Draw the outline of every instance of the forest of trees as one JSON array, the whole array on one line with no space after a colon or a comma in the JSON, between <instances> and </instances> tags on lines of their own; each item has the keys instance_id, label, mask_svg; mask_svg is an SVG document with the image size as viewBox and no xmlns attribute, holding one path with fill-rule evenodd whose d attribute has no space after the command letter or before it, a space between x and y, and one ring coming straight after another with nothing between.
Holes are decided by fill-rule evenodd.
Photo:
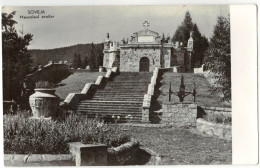
<instances>
[{"instance_id":1,"label":"forest of trees","mask_svg":"<svg viewBox=\"0 0 260 168\"><path fill-rule=\"evenodd\" d=\"M172 40L175 44L176 41L182 42L184 46L187 46L188 39L190 38L190 32L192 32L192 35L194 42L193 50L194 49L192 64L193 67L200 67L203 63L204 58L209 45L208 42L207 38L203 35L202 36L196 24L192 22L192 19L190 14L188 10L185 15L184 21L182 23L177 29L174 34L172 38Z\"/></svg>"},{"instance_id":2,"label":"forest of trees","mask_svg":"<svg viewBox=\"0 0 260 168\"><path fill-rule=\"evenodd\" d=\"M29 50L30 54L32 55L33 63L34 66L39 65L37 64L43 65L47 64L49 61L58 62L62 60L63 61L68 61L70 65L74 68L83 68L85 69L87 65L90 65L92 69L94 68L95 70L99 66L103 64L103 43L96 44L92 43L88 44L80 44L72 46L53 49L41 50L37 49ZM76 61L75 58L75 54L76 56ZM77 62L77 64L74 63Z\"/></svg>"}]
</instances>

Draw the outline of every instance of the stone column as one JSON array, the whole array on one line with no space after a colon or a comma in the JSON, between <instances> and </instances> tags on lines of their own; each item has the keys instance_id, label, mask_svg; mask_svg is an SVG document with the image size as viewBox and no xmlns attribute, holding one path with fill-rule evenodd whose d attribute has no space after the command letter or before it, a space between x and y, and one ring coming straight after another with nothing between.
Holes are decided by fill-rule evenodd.
<instances>
[{"instance_id":1,"label":"stone column","mask_svg":"<svg viewBox=\"0 0 260 168\"><path fill-rule=\"evenodd\" d=\"M108 165L107 158L108 156L107 147L108 149L107 145L101 144L83 144L80 142L71 142L73 143L69 143L70 149L70 151L75 158L76 166L106 166Z\"/></svg>"}]
</instances>

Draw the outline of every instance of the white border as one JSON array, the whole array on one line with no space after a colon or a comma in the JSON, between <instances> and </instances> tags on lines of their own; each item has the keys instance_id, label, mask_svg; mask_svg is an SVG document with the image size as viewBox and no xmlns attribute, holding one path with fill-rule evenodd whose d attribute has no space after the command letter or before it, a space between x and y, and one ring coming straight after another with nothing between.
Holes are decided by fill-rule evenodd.
<instances>
[{"instance_id":1,"label":"white border","mask_svg":"<svg viewBox=\"0 0 260 168\"><path fill-rule=\"evenodd\" d=\"M233 140L232 145L232 158L233 164L258 164L258 135L257 96L257 14L257 5L230 5L231 21L231 57L232 63L231 67L232 73L232 136Z\"/></svg>"},{"instance_id":2,"label":"white border","mask_svg":"<svg viewBox=\"0 0 260 168\"><path fill-rule=\"evenodd\" d=\"M259 149L258 142L259 142L258 135L259 131L258 130L257 119L259 120L257 113L257 60L257 50L258 46L257 41L258 37L257 30L259 30L258 25L256 21L260 19L255 17L258 16L257 9L251 6L239 6L231 5L231 36L232 70L232 100L233 122L233 164L257 164L259 159L258 153ZM69 6L92 5L186 5L184 4L191 5L202 4L206 5L225 4L259 4L259 0L228 0L230 1L222 0L217 1L199 0L194 1L186 0L177 0L173 1L169 0L126 0L122 1L116 0L90 0L86 1L78 0L22 0L2 0L0 3L3 6ZM3 144L3 134L2 130L3 122L1 119L0 124L1 131L0 134L0 144ZM3 159L3 147L0 147L0 158ZM2 39L0 42L0 48L2 51ZM0 82L2 82L2 71L0 71L1 77ZM2 108L2 97L0 106ZM0 66L2 67L2 62L0 62ZM2 87L0 90L2 96Z\"/></svg>"}]
</instances>

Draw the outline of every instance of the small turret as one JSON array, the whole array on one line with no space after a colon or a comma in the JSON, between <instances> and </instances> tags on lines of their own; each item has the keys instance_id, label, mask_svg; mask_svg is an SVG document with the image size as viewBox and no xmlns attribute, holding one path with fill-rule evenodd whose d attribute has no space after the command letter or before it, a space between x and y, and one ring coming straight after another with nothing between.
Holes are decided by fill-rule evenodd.
<instances>
[{"instance_id":1,"label":"small turret","mask_svg":"<svg viewBox=\"0 0 260 168\"><path fill-rule=\"evenodd\" d=\"M110 46L110 44L109 33L107 33L106 39L104 43L104 49L109 50Z\"/></svg>"},{"instance_id":2,"label":"small turret","mask_svg":"<svg viewBox=\"0 0 260 168\"><path fill-rule=\"evenodd\" d=\"M188 41L187 48L188 51L193 51L193 44L192 31L190 33L190 37Z\"/></svg>"}]
</instances>

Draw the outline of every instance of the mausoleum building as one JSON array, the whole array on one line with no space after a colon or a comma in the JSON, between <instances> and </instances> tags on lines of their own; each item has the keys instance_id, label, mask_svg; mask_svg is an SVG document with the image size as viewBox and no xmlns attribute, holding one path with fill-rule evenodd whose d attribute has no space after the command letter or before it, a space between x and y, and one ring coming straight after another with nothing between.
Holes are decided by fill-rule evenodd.
<instances>
[{"instance_id":1,"label":"mausoleum building","mask_svg":"<svg viewBox=\"0 0 260 168\"><path fill-rule=\"evenodd\" d=\"M178 72L192 72L193 68L191 62L192 58L193 46L192 32L188 41L188 46L183 46L181 42L176 42L173 44L169 38L167 39L163 38L156 32L148 29L149 24L146 20L143 24L145 28L143 30L136 32L129 38L130 40L120 42L111 41L108 34L105 42L104 43L104 50L103 67L107 69L114 67L119 67L119 71L124 72L149 72L153 71L155 67L162 68L171 68L178 69Z\"/></svg>"}]
</instances>

